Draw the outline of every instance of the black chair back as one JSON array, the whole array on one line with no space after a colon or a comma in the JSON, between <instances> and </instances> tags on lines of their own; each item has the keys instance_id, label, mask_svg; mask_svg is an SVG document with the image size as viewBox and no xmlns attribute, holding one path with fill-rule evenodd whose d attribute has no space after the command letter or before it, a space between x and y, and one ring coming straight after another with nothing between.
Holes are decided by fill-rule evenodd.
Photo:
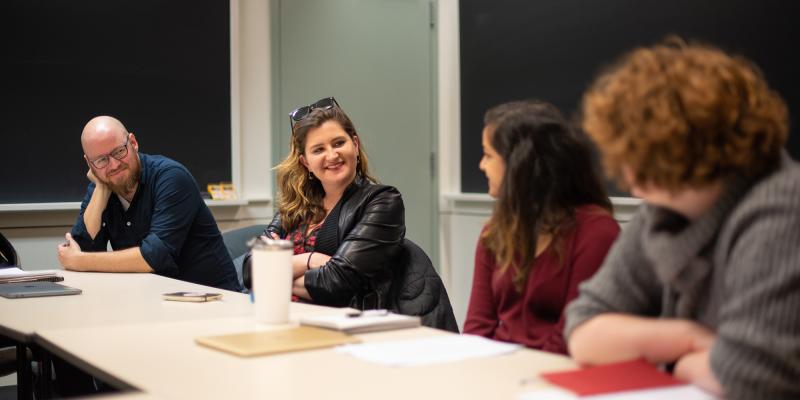
<instances>
[{"instance_id":1,"label":"black chair back","mask_svg":"<svg viewBox=\"0 0 800 400\"><path fill-rule=\"evenodd\" d=\"M409 239L404 239L401 253L395 266L394 275L389 297L392 302L392 311L402 314L420 316L423 325L458 333L458 326L444 285L427 254L417 245Z\"/></svg>"},{"instance_id":2,"label":"black chair back","mask_svg":"<svg viewBox=\"0 0 800 400\"><path fill-rule=\"evenodd\" d=\"M2 233L0 233L0 268L15 267L15 266L21 268L18 255L16 251L9 241L6 239Z\"/></svg>"}]
</instances>

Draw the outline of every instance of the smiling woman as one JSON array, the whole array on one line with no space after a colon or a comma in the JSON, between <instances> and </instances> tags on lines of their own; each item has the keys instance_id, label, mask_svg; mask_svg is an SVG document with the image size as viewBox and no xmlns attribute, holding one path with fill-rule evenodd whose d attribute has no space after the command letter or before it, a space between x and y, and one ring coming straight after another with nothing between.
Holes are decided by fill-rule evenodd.
<instances>
[{"instance_id":1,"label":"smiling woman","mask_svg":"<svg viewBox=\"0 0 800 400\"><path fill-rule=\"evenodd\" d=\"M276 168L279 189L278 212L264 233L268 236L286 238L294 242L293 274L294 283L292 291L296 299L334 306L352 306L360 309L385 307L391 281L391 260L398 254L405 232L403 200L396 188L379 184L369 173L367 156L351 121L332 96L291 112L292 138L290 153Z\"/></svg>"},{"instance_id":2,"label":"smiling woman","mask_svg":"<svg viewBox=\"0 0 800 400\"><path fill-rule=\"evenodd\" d=\"M340 124L333 120L329 120L307 134L304 155L300 156L301 163L309 170L310 175L318 179L326 194L325 199L328 203L335 200L344 189L354 178L356 174L356 166L359 162L359 145L357 136L350 137L344 130Z\"/></svg>"},{"instance_id":3,"label":"smiling woman","mask_svg":"<svg viewBox=\"0 0 800 400\"><path fill-rule=\"evenodd\" d=\"M333 98L324 98L311 105L300 107L291 113L292 139L289 155L276 167L279 192L277 205L278 212L264 234L271 237L292 240L294 244L292 292L296 300L331 306L348 306L360 309L393 308L392 282L403 277L395 277L394 272L405 266L395 265L400 261L405 231L404 201L396 188L379 184L369 172L367 155L353 123ZM435 284L424 287L411 301L420 301L416 308L443 317L431 324L446 327L445 321L455 321L444 288ZM246 256L245 270L251 268Z\"/></svg>"},{"instance_id":4,"label":"smiling woman","mask_svg":"<svg viewBox=\"0 0 800 400\"><path fill-rule=\"evenodd\" d=\"M279 187L279 207L283 228L288 230L297 227L302 221L318 226L343 195L344 189L358 177L374 185L377 181L369 172L368 158L352 122L333 98L319 100L311 106L301 107L291 113L292 123L292 140L290 152L286 159L277 166L277 179Z\"/></svg>"}]
</instances>

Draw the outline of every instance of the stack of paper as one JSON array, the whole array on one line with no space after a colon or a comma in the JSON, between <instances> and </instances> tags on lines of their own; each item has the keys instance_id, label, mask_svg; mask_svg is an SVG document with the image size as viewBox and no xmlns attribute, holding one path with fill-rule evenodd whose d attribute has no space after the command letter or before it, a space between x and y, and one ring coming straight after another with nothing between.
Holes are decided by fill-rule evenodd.
<instances>
[{"instance_id":1,"label":"stack of paper","mask_svg":"<svg viewBox=\"0 0 800 400\"><path fill-rule=\"evenodd\" d=\"M54 271L24 271L17 267L6 268L0 269L0 283L26 282L37 281L49 281L54 282L61 281L64 279Z\"/></svg>"},{"instance_id":2,"label":"stack of paper","mask_svg":"<svg viewBox=\"0 0 800 400\"><path fill-rule=\"evenodd\" d=\"M420 318L415 316L409 316L385 312L364 311L353 314L321 315L301 317L299 321L301 325L307 325L331 329L353 334L416 327L420 326Z\"/></svg>"}]
</instances>

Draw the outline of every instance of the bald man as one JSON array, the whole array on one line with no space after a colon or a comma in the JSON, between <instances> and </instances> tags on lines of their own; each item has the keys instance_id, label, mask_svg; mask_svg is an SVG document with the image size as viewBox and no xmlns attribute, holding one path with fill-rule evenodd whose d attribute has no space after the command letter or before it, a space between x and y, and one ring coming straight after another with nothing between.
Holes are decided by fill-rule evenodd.
<instances>
[{"instance_id":1,"label":"bald man","mask_svg":"<svg viewBox=\"0 0 800 400\"><path fill-rule=\"evenodd\" d=\"M88 169L87 176L90 182L77 220L70 233L66 233L66 242L58 247L58 259L65 269L78 271L123 272L150 272L187 281L229 290L240 291L241 285L214 218L202 199L194 179L184 166L165 157L140 153L138 143L133 133L129 133L120 121L112 117L98 116L89 121L82 132L81 141ZM106 251L109 241L114 251Z\"/></svg>"}]
</instances>

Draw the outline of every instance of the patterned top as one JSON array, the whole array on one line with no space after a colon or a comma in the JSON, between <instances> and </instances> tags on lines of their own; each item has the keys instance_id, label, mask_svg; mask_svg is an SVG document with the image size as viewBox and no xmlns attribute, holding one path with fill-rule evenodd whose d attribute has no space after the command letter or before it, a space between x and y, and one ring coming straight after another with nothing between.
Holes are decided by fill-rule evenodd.
<instances>
[{"instance_id":1,"label":"patterned top","mask_svg":"<svg viewBox=\"0 0 800 400\"><path fill-rule=\"evenodd\" d=\"M315 251L316 238L322 224L319 224L306 234L308 224L303 224L289 233L286 240L290 240L294 243L293 252L294 255L311 252ZM293 295L292 294L291 299L294 302L304 302L299 296Z\"/></svg>"},{"instance_id":2,"label":"patterned top","mask_svg":"<svg viewBox=\"0 0 800 400\"><path fill-rule=\"evenodd\" d=\"M318 224L306 235L308 224L303 224L288 234L288 238L295 244L293 249L295 255L314 251L317 235L322 224Z\"/></svg>"}]
</instances>

